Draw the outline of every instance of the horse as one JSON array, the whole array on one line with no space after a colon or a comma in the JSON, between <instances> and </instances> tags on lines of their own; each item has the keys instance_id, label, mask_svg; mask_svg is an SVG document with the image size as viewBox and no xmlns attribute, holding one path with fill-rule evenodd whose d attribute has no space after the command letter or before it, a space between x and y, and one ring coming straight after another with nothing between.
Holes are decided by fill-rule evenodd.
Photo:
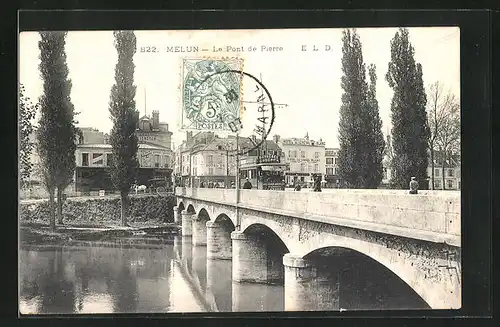
<instances>
[{"instance_id":1,"label":"horse","mask_svg":"<svg viewBox=\"0 0 500 327\"><path fill-rule=\"evenodd\" d=\"M143 193L147 193L146 192L147 187L144 185L140 185L134 184L135 193L136 193L137 195L138 191L143 191Z\"/></svg>"}]
</instances>

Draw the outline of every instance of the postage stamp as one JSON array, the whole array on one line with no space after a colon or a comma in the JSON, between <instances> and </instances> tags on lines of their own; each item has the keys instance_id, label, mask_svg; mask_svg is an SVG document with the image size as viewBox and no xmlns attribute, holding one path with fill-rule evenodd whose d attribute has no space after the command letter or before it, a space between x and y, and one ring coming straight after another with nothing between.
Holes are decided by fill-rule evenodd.
<instances>
[{"instance_id":1,"label":"postage stamp","mask_svg":"<svg viewBox=\"0 0 500 327\"><path fill-rule=\"evenodd\" d=\"M229 123L239 119L241 110L242 86L242 75L233 73L236 71L242 71L243 67L243 59L239 58L191 58L189 59L183 59L182 68L182 83L181 128L188 130L200 130L231 131Z\"/></svg>"}]
</instances>

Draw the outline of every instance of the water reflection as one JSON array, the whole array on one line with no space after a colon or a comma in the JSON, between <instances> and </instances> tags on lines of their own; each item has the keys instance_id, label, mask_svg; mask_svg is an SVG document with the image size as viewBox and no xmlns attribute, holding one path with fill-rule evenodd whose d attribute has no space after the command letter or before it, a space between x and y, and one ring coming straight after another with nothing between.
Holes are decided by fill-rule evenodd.
<instances>
[{"instance_id":1,"label":"water reflection","mask_svg":"<svg viewBox=\"0 0 500 327\"><path fill-rule=\"evenodd\" d=\"M272 285L252 283L238 283L232 282L232 311L245 312L268 311L284 311L284 287L281 285Z\"/></svg>"},{"instance_id":2,"label":"water reflection","mask_svg":"<svg viewBox=\"0 0 500 327\"><path fill-rule=\"evenodd\" d=\"M207 261L207 290L206 295L207 301L213 311L228 312L232 312L232 260L213 260L211 259Z\"/></svg>"},{"instance_id":3,"label":"water reflection","mask_svg":"<svg viewBox=\"0 0 500 327\"><path fill-rule=\"evenodd\" d=\"M23 246L20 251L20 310L21 314L116 313L189 312L212 311L274 311L283 309L283 287L263 285L233 285L231 277L232 264L231 260L207 260L206 246L192 246L192 240L188 237L176 237L169 239L123 239L106 242L94 242L76 243L71 246L41 247Z\"/></svg>"}]
</instances>

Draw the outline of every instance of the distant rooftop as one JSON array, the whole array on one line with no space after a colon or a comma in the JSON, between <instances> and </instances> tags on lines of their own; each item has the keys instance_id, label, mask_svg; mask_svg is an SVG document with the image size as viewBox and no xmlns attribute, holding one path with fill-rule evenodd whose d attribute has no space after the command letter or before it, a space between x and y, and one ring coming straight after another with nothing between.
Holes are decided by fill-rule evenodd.
<instances>
[{"instance_id":1,"label":"distant rooftop","mask_svg":"<svg viewBox=\"0 0 500 327\"><path fill-rule=\"evenodd\" d=\"M112 149L112 145L110 144L98 143L100 144L80 144L76 146L79 148L84 148L103 149ZM160 146L144 143L139 143L139 149L156 150L168 150L168 148Z\"/></svg>"}]
</instances>

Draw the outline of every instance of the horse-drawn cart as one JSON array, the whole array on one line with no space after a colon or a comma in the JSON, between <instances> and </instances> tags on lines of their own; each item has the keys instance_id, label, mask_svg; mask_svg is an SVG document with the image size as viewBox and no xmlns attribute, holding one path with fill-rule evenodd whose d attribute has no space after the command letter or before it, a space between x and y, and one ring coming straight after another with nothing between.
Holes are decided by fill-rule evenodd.
<instances>
[{"instance_id":1,"label":"horse-drawn cart","mask_svg":"<svg viewBox=\"0 0 500 327\"><path fill-rule=\"evenodd\" d=\"M150 188L151 192L155 192L158 194L162 193L171 192L172 190L171 184L169 180L165 178L154 178L149 180Z\"/></svg>"}]
</instances>

